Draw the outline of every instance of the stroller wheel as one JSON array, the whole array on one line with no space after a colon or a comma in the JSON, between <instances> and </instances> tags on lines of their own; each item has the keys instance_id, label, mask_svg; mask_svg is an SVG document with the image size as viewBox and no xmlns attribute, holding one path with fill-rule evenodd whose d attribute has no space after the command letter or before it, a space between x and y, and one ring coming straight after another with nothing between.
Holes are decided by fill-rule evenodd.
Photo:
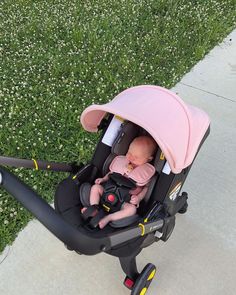
<instances>
[{"instance_id":1,"label":"stroller wheel","mask_svg":"<svg viewBox=\"0 0 236 295\"><path fill-rule=\"evenodd\" d=\"M67 250L71 251L75 251L77 254L81 255L83 254L78 251L76 251L72 248L65 244L63 245L65 246Z\"/></svg>"},{"instance_id":2,"label":"stroller wheel","mask_svg":"<svg viewBox=\"0 0 236 295\"><path fill-rule=\"evenodd\" d=\"M187 201L186 201L182 208L178 211L178 213L183 214L187 212L188 205Z\"/></svg>"},{"instance_id":3,"label":"stroller wheel","mask_svg":"<svg viewBox=\"0 0 236 295\"><path fill-rule=\"evenodd\" d=\"M64 243L64 247L65 246L67 250L71 251L75 250L73 249L69 246Z\"/></svg>"},{"instance_id":4,"label":"stroller wheel","mask_svg":"<svg viewBox=\"0 0 236 295\"><path fill-rule=\"evenodd\" d=\"M154 277L156 272L156 266L150 263L146 265L136 280L133 288L132 289L131 295L142 295L146 294L148 288L152 281L153 277Z\"/></svg>"}]
</instances>

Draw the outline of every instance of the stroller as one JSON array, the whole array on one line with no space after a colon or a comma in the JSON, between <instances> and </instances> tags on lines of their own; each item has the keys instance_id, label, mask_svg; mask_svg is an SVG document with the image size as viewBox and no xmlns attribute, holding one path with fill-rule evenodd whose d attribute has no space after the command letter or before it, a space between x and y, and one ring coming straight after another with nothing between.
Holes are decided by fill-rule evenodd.
<instances>
[{"instance_id":1,"label":"stroller","mask_svg":"<svg viewBox=\"0 0 236 295\"><path fill-rule=\"evenodd\" d=\"M68 177L60 182L56 190L54 200L55 210L28 186L5 168L0 167L0 185L5 189L36 217L41 223L66 245L67 249L75 251L79 254L94 255L102 252L118 257L122 268L125 274L124 285L131 290L131 295L145 294L156 272L156 266L149 262L139 274L137 269L136 257L142 250L155 242L168 240L174 228L177 213L186 213L188 194L181 190L193 162L201 146L210 132L210 122L206 113L195 107L185 104L176 94L162 87L149 85L143 85L130 88L120 93L111 101L103 105L93 105L86 108L81 115L81 124L88 132L95 132L101 129L101 136L91 160L87 165L57 163L33 160L27 160L4 157L0 157L0 164L4 165L58 171L66 171L70 173ZM149 183L147 192L135 215L111 222L102 229L97 228L97 220L92 222L82 218L81 208L89 206L90 189L96 178L104 176L108 171L111 161L118 155L125 155L132 140L139 135L149 135L156 141L158 148L152 163L156 171ZM117 181L117 186L125 185L121 181Z\"/></svg>"}]
</instances>

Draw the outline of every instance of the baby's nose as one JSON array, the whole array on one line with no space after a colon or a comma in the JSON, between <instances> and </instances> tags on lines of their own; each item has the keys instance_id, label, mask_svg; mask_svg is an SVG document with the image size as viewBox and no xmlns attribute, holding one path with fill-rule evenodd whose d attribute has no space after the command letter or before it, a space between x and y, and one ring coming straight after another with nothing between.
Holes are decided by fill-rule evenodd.
<instances>
[{"instance_id":1,"label":"baby's nose","mask_svg":"<svg viewBox=\"0 0 236 295\"><path fill-rule=\"evenodd\" d=\"M132 161L133 157L129 154L127 154L126 157L128 161Z\"/></svg>"}]
</instances>

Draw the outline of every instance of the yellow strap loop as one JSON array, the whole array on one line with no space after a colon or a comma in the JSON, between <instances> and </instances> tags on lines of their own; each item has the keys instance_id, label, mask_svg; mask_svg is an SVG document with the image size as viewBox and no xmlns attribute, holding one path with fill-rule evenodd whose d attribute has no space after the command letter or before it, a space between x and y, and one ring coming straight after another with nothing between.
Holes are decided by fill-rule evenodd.
<instances>
[{"instance_id":1,"label":"yellow strap loop","mask_svg":"<svg viewBox=\"0 0 236 295\"><path fill-rule=\"evenodd\" d=\"M165 158L164 153L162 151L160 155L160 160L164 160Z\"/></svg>"},{"instance_id":2,"label":"yellow strap loop","mask_svg":"<svg viewBox=\"0 0 236 295\"><path fill-rule=\"evenodd\" d=\"M141 231L141 236L144 236L145 232L145 226L141 223L139 223L139 228L140 226L142 233Z\"/></svg>"},{"instance_id":3,"label":"yellow strap loop","mask_svg":"<svg viewBox=\"0 0 236 295\"><path fill-rule=\"evenodd\" d=\"M35 165L35 169L38 170L39 170L37 161L34 159L32 159Z\"/></svg>"}]
</instances>

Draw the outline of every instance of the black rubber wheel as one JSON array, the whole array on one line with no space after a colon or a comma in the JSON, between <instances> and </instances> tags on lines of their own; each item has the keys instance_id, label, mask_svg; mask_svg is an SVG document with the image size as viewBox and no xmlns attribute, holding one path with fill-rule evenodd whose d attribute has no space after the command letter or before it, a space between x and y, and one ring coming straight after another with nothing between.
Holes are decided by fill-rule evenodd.
<instances>
[{"instance_id":1,"label":"black rubber wheel","mask_svg":"<svg viewBox=\"0 0 236 295\"><path fill-rule=\"evenodd\" d=\"M147 290L151 283L153 278L154 278L156 271L156 266L150 263L146 265L136 280L131 292L131 295L142 295L146 294Z\"/></svg>"},{"instance_id":2,"label":"black rubber wheel","mask_svg":"<svg viewBox=\"0 0 236 295\"><path fill-rule=\"evenodd\" d=\"M178 213L183 214L187 212L188 205L187 200L186 202L183 206L178 212Z\"/></svg>"}]
</instances>

